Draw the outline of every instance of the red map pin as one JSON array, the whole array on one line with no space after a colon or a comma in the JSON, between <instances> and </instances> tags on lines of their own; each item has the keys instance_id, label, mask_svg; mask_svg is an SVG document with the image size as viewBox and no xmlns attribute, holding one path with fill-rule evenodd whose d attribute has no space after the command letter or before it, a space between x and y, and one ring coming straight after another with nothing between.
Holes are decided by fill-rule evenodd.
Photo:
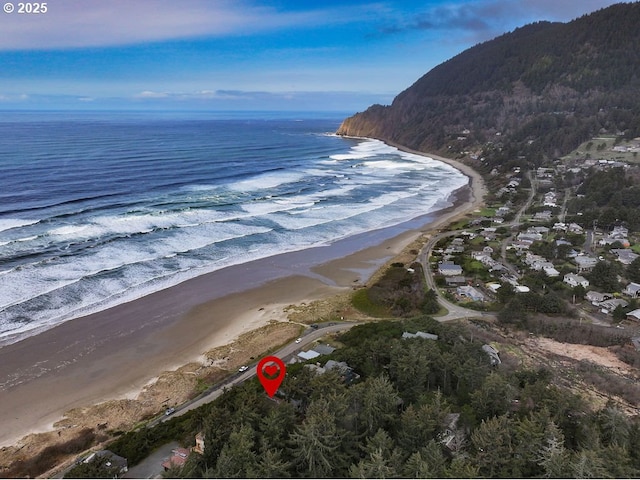
<instances>
[{"instance_id":1,"label":"red map pin","mask_svg":"<svg viewBox=\"0 0 640 480\"><path fill-rule=\"evenodd\" d=\"M269 356L262 359L257 366L257 374L258 378L266 392L271 397L273 397L284 379L286 372L285 364L277 357L273 356Z\"/></svg>"}]
</instances>

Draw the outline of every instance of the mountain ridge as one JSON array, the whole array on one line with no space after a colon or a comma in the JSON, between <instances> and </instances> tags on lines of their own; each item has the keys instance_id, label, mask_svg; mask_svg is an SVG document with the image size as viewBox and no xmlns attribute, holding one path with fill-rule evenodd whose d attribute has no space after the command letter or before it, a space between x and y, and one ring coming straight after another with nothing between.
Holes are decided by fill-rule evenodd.
<instances>
[{"instance_id":1,"label":"mountain ridge","mask_svg":"<svg viewBox=\"0 0 640 480\"><path fill-rule=\"evenodd\" d=\"M640 87L640 31L640 2L616 4L565 23L542 21L526 25L470 48L435 67L398 95L389 106L375 105L345 120L336 133L342 135L372 137L404 145L415 150L442 152L461 151L479 146L500 136L500 142L526 146L529 155L551 157L566 153L599 132L622 132L631 137L640 135L640 98L635 98Z\"/></svg>"}]
</instances>

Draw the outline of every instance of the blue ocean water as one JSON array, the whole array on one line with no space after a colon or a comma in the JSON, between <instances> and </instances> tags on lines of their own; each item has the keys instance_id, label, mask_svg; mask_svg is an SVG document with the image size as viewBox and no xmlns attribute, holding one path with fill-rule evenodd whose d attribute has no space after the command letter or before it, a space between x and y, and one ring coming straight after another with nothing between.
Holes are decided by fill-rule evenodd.
<instances>
[{"instance_id":1,"label":"blue ocean water","mask_svg":"<svg viewBox=\"0 0 640 480\"><path fill-rule=\"evenodd\" d=\"M13 340L79 316L113 306L227 266L281 253L327 244L351 235L404 222L443 206L450 193L467 183L467 178L448 165L421 156L404 153L377 140L341 138L333 135L343 116L303 114L271 114L135 113L3 112L0 118L0 342Z\"/></svg>"}]
</instances>

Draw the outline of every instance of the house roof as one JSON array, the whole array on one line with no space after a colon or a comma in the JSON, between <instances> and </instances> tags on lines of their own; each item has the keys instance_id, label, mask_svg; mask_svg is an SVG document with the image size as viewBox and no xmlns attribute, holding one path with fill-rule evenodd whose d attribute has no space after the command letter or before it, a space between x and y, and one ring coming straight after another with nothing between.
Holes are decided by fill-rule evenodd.
<instances>
[{"instance_id":1,"label":"house roof","mask_svg":"<svg viewBox=\"0 0 640 480\"><path fill-rule=\"evenodd\" d=\"M636 320L640 320L640 309L637 309L627 313L627 318L631 317Z\"/></svg>"},{"instance_id":2,"label":"house roof","mask_svg":"<svg viewBox=\"0 0 640 480\"><path fill-rule=\"evenodd\" d=\"M309 350L309 351L304 352L300 352L296 355L300 358L304 360L309 360L317 357L321 355L317 352L313 350Z\"/></svg>"},{"instance_id":3,"label":"house roof","mask_svg":"<svg viewBox=\"0 0 640 480\"><path fill-rule=\"evenodd\" d=\"M438 339L438 335L417 331L419 332L413 333L407 332L403 332L402 337L403 338L421 338L425 339L436 340Z\"/></svg>"}]
</instances>

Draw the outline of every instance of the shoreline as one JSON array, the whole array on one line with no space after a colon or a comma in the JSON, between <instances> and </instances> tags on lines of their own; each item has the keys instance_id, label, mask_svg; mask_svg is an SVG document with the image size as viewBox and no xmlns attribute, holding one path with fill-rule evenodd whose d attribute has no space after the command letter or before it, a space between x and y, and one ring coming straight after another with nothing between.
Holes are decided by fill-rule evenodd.
<instances>
[{"instance_id":1,"label":"shoreline","mask_svg":"<svg viewBox=\"0 0 640 480\"><path fill-rule=\"evenodd\" d=\"M385 142L399 149L442 161L461 171L469 180L468 185L455 191L453 205L399 225L349 237L327 246L282 254L209 273L139 299L84 317L68 321L52 329L0 349L0 380L2 384L21 381L3 392L3 408L0 412L0 447L25 442L25 436L37 432L55 432L54 425L70 410L122 398L137 398L151 382L161 377L164 372L202 361L205 352L228 344L240 336L276 321L286 325L289 339L295 325L288 322L287 306L304 304L345 293L364 283L420 236L478 208L486 192L481 176L471 168L457 161L407 149Z\"/></svg>"}]
</instances>

